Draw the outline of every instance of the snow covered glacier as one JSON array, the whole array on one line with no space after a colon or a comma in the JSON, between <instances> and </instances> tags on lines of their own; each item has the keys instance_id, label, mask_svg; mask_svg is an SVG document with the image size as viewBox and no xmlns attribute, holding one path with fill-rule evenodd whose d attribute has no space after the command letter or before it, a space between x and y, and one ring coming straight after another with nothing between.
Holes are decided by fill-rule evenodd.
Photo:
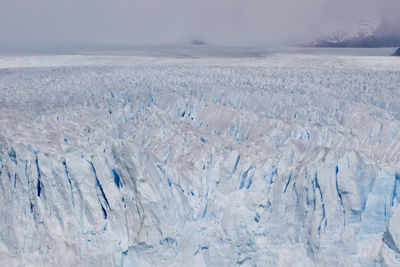
<instances>
[{"instance_id":1,"label":"snow covered glacier","mask_svg":"<svg viewBox=\"0 0 400 267\"><path fill-rule=\"evenodd\" d=\"M398 266L400 261L400 61L396 57L290 52L259 57L245 56L139 56L8 56L0 59L0 261L2 266L334 266Z\"/></svg>"}]
</instances>

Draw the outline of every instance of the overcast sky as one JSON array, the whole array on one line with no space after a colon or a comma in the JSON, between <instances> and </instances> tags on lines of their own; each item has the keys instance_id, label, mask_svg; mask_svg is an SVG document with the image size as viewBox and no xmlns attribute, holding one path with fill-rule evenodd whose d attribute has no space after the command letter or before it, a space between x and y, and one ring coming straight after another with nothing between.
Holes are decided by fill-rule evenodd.
<instances>
[{"instance_id":1,"label":"overcast sky","mask_svg":"<svg viewBox=\"0 0 400 267\"><path fill-rule=\"evenodd\" d=\"M307 41L325 32L343 28L357 20L378 17L399 17L400 0L0 0L0 45L57 45L96 44L100 45L115 44L167 44L186 43L194 39L201 39L211 44L222 45L253 45L283 43L294 41Z\"/></svg>"}]
</instances>

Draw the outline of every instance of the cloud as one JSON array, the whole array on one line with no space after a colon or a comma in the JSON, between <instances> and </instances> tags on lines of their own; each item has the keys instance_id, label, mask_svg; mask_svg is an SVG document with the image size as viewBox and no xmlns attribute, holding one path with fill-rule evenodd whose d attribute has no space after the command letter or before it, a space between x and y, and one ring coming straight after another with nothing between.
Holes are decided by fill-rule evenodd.
<instances>
[{"instance_id":1,"label":"cloud","mask_svg":"<svg viewBox=\"0 0 400 267\"><path fill-rule=\"evenodd\" d=\"M337 30L356 20L375 17L399 17L392 11L400 9L399 1L393 0L266 0L102 0L2 0L0 7L0 40L3 44L38 45L109 44L173 44L186 43L192 39L202 39L211 44L224 45L244 45L277 44L306 41L314 38L324 32Z\"/></svg>"}]
</instances>

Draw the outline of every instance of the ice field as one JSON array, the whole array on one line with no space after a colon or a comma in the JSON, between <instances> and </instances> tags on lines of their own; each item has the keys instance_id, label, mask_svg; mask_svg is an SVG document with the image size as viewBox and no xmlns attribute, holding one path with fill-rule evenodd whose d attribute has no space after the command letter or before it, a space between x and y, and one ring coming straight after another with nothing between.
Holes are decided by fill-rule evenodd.
<instances>
[{"instance_id":1,"label":"ice field","mask_svg":"<svg viewBox=\"0 0 400 267\"><path fill-rule=\"evenodd\" d=\"M2 266L326 266L400 266L400 58L388 56L394 49L295 49L263 51L210 49L205 51L175 49L171 51L141 51L133 53L100 55L6 55L0 57L0 260Z\"/></svg>"}]
</instances>

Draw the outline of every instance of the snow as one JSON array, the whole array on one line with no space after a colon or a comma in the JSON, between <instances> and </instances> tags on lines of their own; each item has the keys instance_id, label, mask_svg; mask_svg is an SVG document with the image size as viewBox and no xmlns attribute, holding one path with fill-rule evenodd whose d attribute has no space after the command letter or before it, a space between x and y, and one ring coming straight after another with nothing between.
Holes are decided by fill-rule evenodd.
<instances>
[{"instance_id":1,"label":"snow","mask_svg":"<svg viewBox=\"0 0 400 267\"><path fill-rule=\"evenodd\" d=\"M0 261L8 266L62 265L97 266L267 266L398 265L400 244L399 211L400 189L400 107L399 103L400 65L396 57L383 56L389 50L330 50L290 50L266 52L257 55L237 50L228 54L186 51L185 56L177 57L177 53L118 55L67 55L3 56L0 62Z\"/></svg>"},{"instance_id":2,"label":"snow","mask_svg":"<svg viewBox=\"0 0 400 267\"><path fill-rule=\"evenodd\" d=\"M381 23L381 18L377 17L369 17L362 19L356 19L351 23L347 22L347 23L336 25L339 27L335 31L322 34L322 38L320 38L333 43L338 43L349 40L357 38L370 38L374 36L379 29Z\"/></svg>"}]
</instances>

